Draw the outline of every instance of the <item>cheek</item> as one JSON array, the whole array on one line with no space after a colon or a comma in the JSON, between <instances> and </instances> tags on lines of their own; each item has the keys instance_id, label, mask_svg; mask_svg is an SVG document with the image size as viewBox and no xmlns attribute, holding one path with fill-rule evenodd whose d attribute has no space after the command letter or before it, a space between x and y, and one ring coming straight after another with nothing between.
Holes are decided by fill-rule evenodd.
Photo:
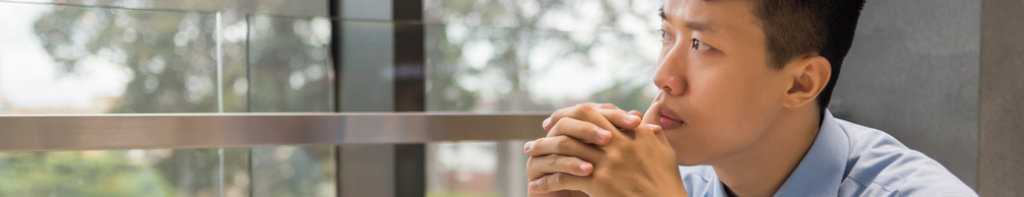
<instances>
[{"instance_id":1,"label":"cheek","mask_svg":"<svg viewBox=\"0 0 1024 197\"><path fill-rule=\"evenodd\" d=\"M730 127L740 130L750 130L741 128L756 126L748 123L753 122L763 122L765 117L778 107L778 100L780 95L774 87L769 76L755 72L746 73L742 72L725 70L721 72L709 73L693 86L691 108L694 115L701 119L699 123L705 122L720 128Z\"/></svg>"},{"instance_id":2,"label":"cheek","mask_svg":"<svg viewBox=\"0 0 1024 197\"><path fill-rule=\"evenodd\" d=\"M749 147L756 143L761 137L772 125L773 114L778 112L778 102L768 76L754 72L746 73L728 70L706 72L701 75L691 78L691 90L684 101L689 113L688 132L675 135L669 135L670 139L680 142L672 144L676 151L681 164L700 164L738 151Z\"/></svg>"}]
</instances>

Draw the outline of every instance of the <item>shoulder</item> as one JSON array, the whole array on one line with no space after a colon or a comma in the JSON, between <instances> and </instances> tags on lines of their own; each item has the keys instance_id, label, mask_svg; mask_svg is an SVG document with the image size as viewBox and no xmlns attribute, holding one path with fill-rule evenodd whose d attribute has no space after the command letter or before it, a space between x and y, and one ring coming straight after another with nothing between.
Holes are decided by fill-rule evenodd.
<instances>
[{"instance_id":1,"label":"shoulder","mask_svg":"<svg viewBox=\"0 0 1024 197\"><path fill-rule=\"evenodd\" d=\"M909 148L890 135L882 131L836 118L837 122L849 138L850 144L850 153L840 193L858 195L887 194L897 196L978 196L970 188L939 163L921 152Z\"/></svg>"}]
</instances>

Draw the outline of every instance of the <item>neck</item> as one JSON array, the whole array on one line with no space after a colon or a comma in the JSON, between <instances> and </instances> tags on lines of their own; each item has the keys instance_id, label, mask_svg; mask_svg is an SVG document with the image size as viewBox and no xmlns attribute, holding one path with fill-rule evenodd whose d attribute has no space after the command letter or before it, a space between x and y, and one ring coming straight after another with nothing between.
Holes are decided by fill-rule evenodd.
<instances>
[{"instance_id":1,"label":"neck","mask_svg":"<svg viewBox=\"0 0 1024 197\"><path fill-rule=\"evenodd\" d=\"M716 173L725 185L738 196L771 196L775 194L798 165L813 143L820 128L821 116L816 109L794 109L780 113L780 121L772 128L765 135L761 140L752 146L739 152L722 158L711 163Z\"/></svg>"}]
</instances>

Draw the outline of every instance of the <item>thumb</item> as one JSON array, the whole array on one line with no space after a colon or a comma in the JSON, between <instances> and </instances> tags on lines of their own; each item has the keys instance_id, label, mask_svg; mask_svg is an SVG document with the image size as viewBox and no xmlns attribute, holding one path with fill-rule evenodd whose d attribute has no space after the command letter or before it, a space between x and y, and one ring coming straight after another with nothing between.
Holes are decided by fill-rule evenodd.
<instances>
[{"instance_id":1,"label":"thumb","mask_svg":"<svg viewBox=\"0 0 1024 197\"><path fill-rule=\"evenodd\" d=\"M662 102L653 102L647 111L644 115L641 121L641 123L651 125L656 125L660 128L661 122L660 124L661 108L663 106ZM658 134L660 133L660 129L659 130L654 134Z\"/></svg>"},{"instance_id":2,"label":"thumb","mask_svg":"<svg viewBox=\"0 0 1024 197\"><path fill-rule=\"evenodd\" d=\"M661 102L653 102L643 117L642 123L645 124L654 131L655 137L660 141L662 145L670 146L669 142L664 132L660 122L661 113L661 109L664 104Z\"/></svg>"}]
</instances>

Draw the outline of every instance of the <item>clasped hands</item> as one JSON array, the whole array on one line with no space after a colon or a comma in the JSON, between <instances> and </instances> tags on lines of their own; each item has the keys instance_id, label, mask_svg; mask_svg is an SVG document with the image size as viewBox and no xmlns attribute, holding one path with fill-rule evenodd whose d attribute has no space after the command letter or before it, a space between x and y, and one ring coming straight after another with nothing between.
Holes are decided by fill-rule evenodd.
<instances>
[{"instance_id":1,"label":"clasped hands","mask_svg":"<svg viewBox=\"0 0 1024 197\"><path fill-rule=\"evenodd\" d=\"M687 196L679 174L674 153L666 137L658 123L660 115L661 102L655 102L643 117L638 111L626 112L611 104L583 104L558 110L541 124L548 133L546 137L525 143L524 151L530 158L527 165L527 172L529 180L529 195L533 197L588 196L600 197L611 196Z\"/></svg>"}]
</instances>

